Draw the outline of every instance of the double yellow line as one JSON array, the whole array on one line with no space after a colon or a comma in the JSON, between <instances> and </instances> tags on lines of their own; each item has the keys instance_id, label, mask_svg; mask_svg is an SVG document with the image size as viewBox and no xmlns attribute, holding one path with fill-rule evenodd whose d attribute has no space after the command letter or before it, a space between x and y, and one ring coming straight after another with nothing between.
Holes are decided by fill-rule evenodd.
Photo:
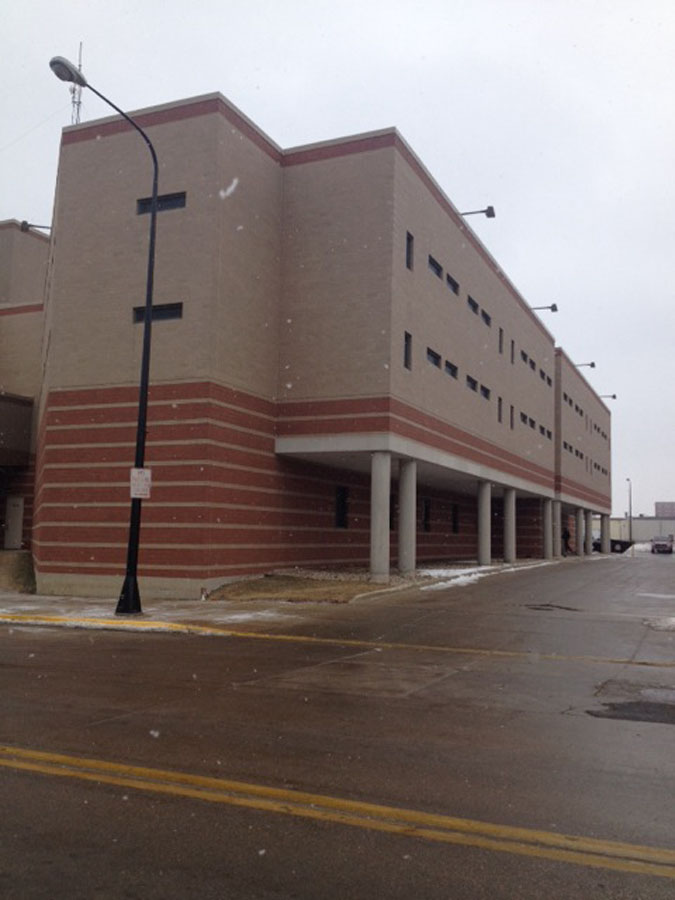
<instances>
[{"instance_id":1,"label":"double yellow line","mask_svg":"<svg viewBox=\"0 0 675 900\"><path fill-rule=\"evenodd\" d=\"M125 788L236 806L361 828L432 841L642 875L675 879L675 851L489 823L320 795L191 774L129 765L10 746L0 745L0 766L10 769L113 785Z\"/></svg>"}]
</instances>

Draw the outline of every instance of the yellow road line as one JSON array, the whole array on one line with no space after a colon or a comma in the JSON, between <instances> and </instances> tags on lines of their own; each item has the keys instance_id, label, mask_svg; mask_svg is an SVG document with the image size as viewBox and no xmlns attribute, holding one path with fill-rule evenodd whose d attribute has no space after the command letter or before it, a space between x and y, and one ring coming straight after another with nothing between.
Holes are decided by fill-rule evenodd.
<instances>
[{"instance_id":1,"label":"yellow road line","mask_svg":"<svg viewBox=\"0 0 675 900\"><path fill-rule=\"evenodd\" d=\"M0 624L31 625L42 625L59 627L104 629L126 631L187 634L292 643L303 643L339 647L350 647L361 649L401 650L434 653L520 659L531 661L573 662L655 668L675 668L675 660L649 660L581 655L572 655L480 648L451 647L440 645L427 645L339 638L325 638L308 635L298 635L278 633L252 632L202 625L141 619L131 621L116 619L23 614L0 614Z\"/></svg>"},{"instance_id":2,"label":"yellow road line","mask_svg":"<svg viewBox=\"0 0 675 900\"><path fill-rule=\"evenodd\" d=\"M649 847L477 821L302 792L191 774L123 764L22 748L0 745L0 767L50 776L73 778L86 781L306 818L427 840L623 872L675 879L675 850Z\"/></svg>"}]
</instances>

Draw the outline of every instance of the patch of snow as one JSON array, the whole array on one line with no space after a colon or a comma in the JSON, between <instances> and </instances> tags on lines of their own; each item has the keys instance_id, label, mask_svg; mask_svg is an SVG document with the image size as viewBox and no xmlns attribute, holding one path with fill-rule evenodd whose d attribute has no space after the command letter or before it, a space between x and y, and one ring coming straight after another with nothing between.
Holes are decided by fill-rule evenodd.
<instances>
[{"instance_id":1,"label":"patch of snow","mask_svg":"<svg viewBox=\"0 0 675 900\"><path fill-rule=\"evenodd\" d=\"M665 631L675 631L675 618L671 617L664 618L649 620L645 623L656 630Z\"/></svg>"}]
</instances>

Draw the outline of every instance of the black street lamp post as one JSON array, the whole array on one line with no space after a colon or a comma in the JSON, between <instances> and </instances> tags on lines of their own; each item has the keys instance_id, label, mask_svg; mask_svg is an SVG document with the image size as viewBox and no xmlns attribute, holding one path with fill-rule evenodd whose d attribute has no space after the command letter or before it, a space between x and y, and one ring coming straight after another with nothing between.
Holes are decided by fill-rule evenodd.
<instances>
[{"instance_id":1,"label":"black street lamp post","mask_svg":"<svg viewBox=\"0 0 675 900\"><path fill-rule=\"evenodd\" d=\"M158 164L155 150L149 138L136 122L106 97L88 83L80 70L65 58L57 56L51 59L49 65L58 78L89 89L117 112L140 134L147 146L152 158L153 176L148 257L143 341L134 468L139 470L144 467L151 341L152 311L158 187ZM126 573L116 610L116 615L133 615L142 613L137 577L142 498L132 493L127 554Z\"/></svg>"}]
</instances>

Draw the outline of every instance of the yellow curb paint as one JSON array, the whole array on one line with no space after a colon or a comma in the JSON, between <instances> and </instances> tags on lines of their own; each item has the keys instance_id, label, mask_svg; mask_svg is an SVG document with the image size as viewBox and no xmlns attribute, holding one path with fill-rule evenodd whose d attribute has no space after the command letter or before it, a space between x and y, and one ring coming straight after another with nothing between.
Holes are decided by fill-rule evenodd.
<instances>
[{"instance_id":1,"label":"yellow curb paint","mask_svg":"<svg viewBox=\"0 0 675 900\"><path fill-rule=\"evenodd\" d=\"M434 653L517 659L552 662L570 662L655 668L675 668L675 660L651 660L542 653L535 651L513 651L494 649L454 647L435 645L408 644L286 634L281 633L251 632L188 623L166 622L155 620L140 620L128 621L116 619L16 614L0 614L0 624L5 624L103 629L157 633L171 633L292 643L303 643L339 647L352 647L360 649L399 650Z\"/></svg>"},{"instance_id":2,"label":"yellow curb paint","mask_svg":"<svg viewBox=\"0 0 675 900\"><path fill-rule=\"evenodd\" d=\"M254 809L428 840L604 869L675 879L675 850L649 847L477 821L302 792L185 773L129 765L9 746L0 746L0 766L15 770L114 785L126 788Z\"/></svg>"}]
</instances>

